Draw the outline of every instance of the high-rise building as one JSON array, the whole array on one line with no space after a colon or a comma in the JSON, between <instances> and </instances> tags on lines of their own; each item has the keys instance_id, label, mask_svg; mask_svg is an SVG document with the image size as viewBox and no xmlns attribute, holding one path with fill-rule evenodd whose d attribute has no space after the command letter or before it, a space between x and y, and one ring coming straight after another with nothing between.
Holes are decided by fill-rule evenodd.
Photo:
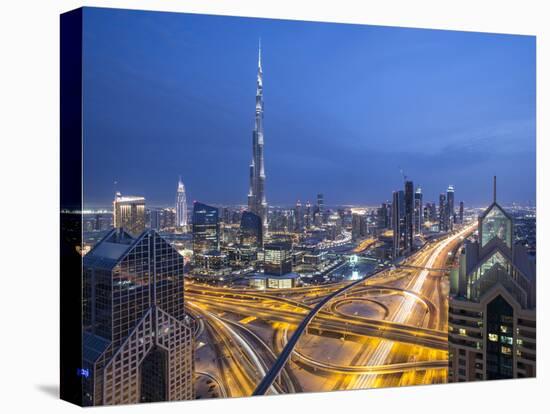
<instances>
[{"instance_id":1,"label":"high-rise building","mask_svg":"<svg viewBox=\"0 0 550 414\"><path fill-rule=\"evenodd\" d=\"M439 197L439 209L438 213L439 225L439 231L441 232L445 232L449 230L448 213L448 206L446 201L446 197L445 193L441 193Z\"/></svg>"},{"instance_id":2,"label":"high-rise building","mask_svg":"<svg viewBox=\"0 0 550 414\"><path fill-rule=\"evenodd\" d=\"M311 225L312 225L312 212L311 203L308 201L307 201L305 206L304 223L306 229L310 229Z\"/></svg>"},{"instance_id":3,"label":"high-rise building","mask_svg":"<svg viewBox=\"0 0 550 414\"><path fill-rule=\"evenodd\" d=\"M415 192L414 197L414 231L417 235L422 232L423 216L423 199L422 190L420 186L418 186Z\"/></svg>"},{"instance_id":4,"label":"high-rise building","mask_svg":"<svg viewBox=\"0 0 550 414\"><path fill-rule=\"evenodd\" d=\"M456 221L456 215L454 203L455 194L455 190L453 185L449 185L447 191L447 219L449 223L448 226L449 230L453 230L453 226Z\"/></svg>"},{"instance_id":5,"label":"high-rise building","mask_svg":"<svg viewBox=\"0 0 550 414\"><path fill-rule=\"evenodd\" d=\"M244 211L241 218L240 229L240 244L245 247L260 248L263 246L263 239L262 222L260 217L254 213Z\"/></svg>"},{"instance_id":6,"label":"high-rise building","mask_svg":"<svg viewBox=\"0 0 550 414\"><path fill-rule=\"evenodd\" d=\"M220 250L220 232L219 213L218 208L198 202L194 202L193 209L192 225L193 245L193 252L195 256Z\"/></svg>"},{"instance_id":7,"label":"high-rise building","mask_svg":"<svg viewBox=\"0 0 550 414\"><path fill-rule=\"evenodd\" d=\"M175 205L176 213L176 225L179 229L186 230L187 228L187 208L186 193L184 184L180 177L179 179L176 196L176 207Z\"/></svg>"},{"instance_id":8,"label":"high-rise building","mask_svg":"<svg viewBox=\"0 0 550 414\"><path fill-rule=\"evenodd\" d=\"M303 230L303 218L304 220L302 206L300 200L298 200L295 207L295 222L296 226L295 230L299 232Z\"/></svg>"},{"instance_id":9,"label":"high-rise building","mask_svg":"<svg viewBox=\"0 0 550 414\"><path fill-rule=\"evenodd\" d=\"M458 219L460 224L463 224L464 220L464 202L462 201L460 201L459 208L459 217Z\"/></svg>"},{"instance_id":10,"label":"high-rise building","mask_svg":"<svg viewBox=\"0 0 550 414\"><path fill-rule=\"evenodd\" d=\"M436 203L435 202L431 202L429 208L429 219L432 223L436 223L438 218L437 211Z\"/></svg>"},{"instance_id":11,"label":"high-rise building","mask_svg":"<svg viewBox=\"0 0 550 414\"><path fill-rule=\"evenodd\" d=\"M392 211L393 246L393 259L400 257L404 252L406 244L405 245L406 235L405 202L404 192L401 190L393 192Z\"/></svg>"},{"instance_id":12,"label":"high-rise building","mask_svg":"<svg viewBox=\"0 0 550 414\"><path fill-rule=\"evenodd\" d=\"M387 211L391 208L387 205L390 203L382 203L381 207L377 209L377 218L376 220L378 229L386 229L390 227L390 218L391 214Z\"/></svg>"},{"instance_id":13,"label":"high-rise building","mask_svg":"<svg viewBox=\"0 0 550 414\"><path fill-rule=\"evenodd\" d=\"M257 84L256 98L255 121L255 126L253 132L252 159L249 169L249 180L248 209L262 218L263 228L264 234L267 233L268 226L267 219L267 209L268 209L265 192L265 183L264 146L264 137L263 118L264 114L263 91L263 75L261 57L261 44L259 48L258 61Z\"/></svg>"},{"instance_id":14,"label":"high-rise building","mask_svg":"<svg viewBox=\"0 0 550 414\"><path fill-rule=\"evenodd\" d=\"M367 236L368 234L368 230L367 215L363 213L354 212L352 215L352 238L354 241Z\"/></svg>"},{"instance_id":15,"label":"high-rise building","mask_svg":"<svg viewBox=\"0 0 550 414\"><path fill-rule=\"evenodd\" d=\"M122 196L120 192L117 192L113 204L113 224L115 228L123 228L134 236L141 234L145 229L145 197L129 196Z\"/></svg>"},{"instance_id":16,"label":"high-rise building","mask_svg":"<svg viewBox=\"0 0 550 414\"><path fill-rule=\"evenodd\" d=\"M87 375L83 377L83 405L105 405L174 400L194 399L193 372L193 330L184 310L184 258L168 243L153 230L149 230L136 237L121 228L114 228L83 258L83 342L82 365Z\"/></svg>"},{"instance_id":17,"label":"high-rise building","mask_svg":"<svg viewBox=\"0 0 550 414\"><path fill-rule=\"evenodd\" d=\"M292 247L290 242L275 242L274 243L266 244L264 248L264 273L271 275L284 275L292 272Z\"/></svg>"},{"instance_id":18,"label":"high-rise building","mask_svg":"<svg viewBox=\"0 0 550 414\"><path fill-rule=\"evenodd\" d=\"M536 377L536 270L534 257L529 256L524 245L514 243L513 218L496 202L496 177L493 202L478 219L478 237L476 241L466 240L461 251L458 271L453 271L451 279L451 294L449 306L449 382L526 377Z\"/></svg>"},{"instance_id":19,"label":"high-rise building","mask_svg":"<svg viewBox=\"0 0 550 414\"><path fill-rule=\"evenodd\" d=\"M413 181L406 181L405 184L405 230L406 234L405 239L405 244L404 248L409 251L413 248L414 226L414 204Z\"/></svg>"},{"instance_id":20,"label":"high-rise building","mask_svg":"<svg viewBox=\"0 0 550 414\"><path fill-rule=\"evenodd\" d=\"M322 217L325 209L324 201L324 197L322 193L318 193L320 194L317 194L317 206L318 210Z\"/></svg>"}]
</instances>

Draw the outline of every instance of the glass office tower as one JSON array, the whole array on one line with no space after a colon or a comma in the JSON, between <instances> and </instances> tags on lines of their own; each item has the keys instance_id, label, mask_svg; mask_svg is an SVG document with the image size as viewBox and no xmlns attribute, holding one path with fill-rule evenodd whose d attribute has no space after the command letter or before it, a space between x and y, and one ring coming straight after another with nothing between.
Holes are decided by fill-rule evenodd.
<instances>
[{"instance_id":1,"label":"glass office tower","mask_svg":"<svg viewBox=\"0 0 550 414\"><path fill-rule=\"evenodd\" d=\"M218 208L198 202L194 202L193 211L192 231L193 235L193 251L195 255L220 250L220 232L219 213Z\"/></svg>"},{"instance_id":2,"label":"glass office tower","mask_svg":"<svg viewBox=\"0 0 550 414\"><path fill-rule=\"evenodd\" d=\"M84 322L82 374L84 372L83 405L103 405L189 399L194 399L193 374L193 341L191 324L185 316L184 305L184 261L181 255L153 230L146 231L136 238L123 229L117 228L107 234L83 259L83 304Z\"/></svg>"}]
</instances>

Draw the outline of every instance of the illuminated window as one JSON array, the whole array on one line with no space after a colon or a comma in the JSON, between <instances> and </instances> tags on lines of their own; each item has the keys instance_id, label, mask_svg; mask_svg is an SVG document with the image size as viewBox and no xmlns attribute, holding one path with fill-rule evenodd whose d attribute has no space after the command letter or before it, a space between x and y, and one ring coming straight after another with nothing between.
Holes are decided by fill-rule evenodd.
<instances>
[{"instance_id":1,"label":"illuminated window","mask_svg":"<svg viewBox=\"0 0 550 414\"><path fill-rule=\"evenodd\" d=\"M508 331L508 327L505 325L501 325L500 328L500 332L503 333L507 333Z\"/></svg>"},{"instance_id":2,"label":"illuminated window","mask_svg":"<svg viewBox=\"0 0 550 414\"><path fill-rule=\"evenodd\" d=\"M501 343L507 344L509 345L513 345L513 338L508 336L501 336Z\"/></svg>"},{"instance_id":3,"label":"illuminated window","mask_svg":"<svg viewBox=\"0 0 550 414\"><path fill-rule=\"evenodd\" d=\"M506 346L502 346L501 349L501 353L505 355L511 355L512 351L512 349L511 348Z\"/></svg>"},{"instance_id":4,"label":"illuminated window","mask_svg":"<svg viewBox=\"0 0 550 414\"><path fill-rule=\"evenodd\" d=\"M493 333L489 333L488 336L489 341L496 342L498 341L498 335Z\"/></svg>"},{"instance_id":5,"label":"illuminated window","mask_svg":"<svg viewBox=\"0 0 550 414\"><path fill-rule=\"evenodd\" d=\"M459 331L459 335L464 336L468 335L467 334L465 329L464 328L460 328Z\"/></svg>"},{"instance_id":6,"label":"illuminated window","mask_svg":"<svg viewBox=\"0 0 550 414\"><path fill-rule=\"evenodd\" d=\"M516 341L518 345L523 345L523 340L521 339L517 339L517 341Z\"/></svg>"}]
</instances>

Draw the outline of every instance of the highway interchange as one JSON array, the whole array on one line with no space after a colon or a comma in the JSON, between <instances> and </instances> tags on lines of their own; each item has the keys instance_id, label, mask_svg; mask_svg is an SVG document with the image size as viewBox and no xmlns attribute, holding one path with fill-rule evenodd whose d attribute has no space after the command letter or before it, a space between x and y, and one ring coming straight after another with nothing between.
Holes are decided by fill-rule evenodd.
<instances>
[{"instance_id":1,"label":"highway interchange","mask_svg":"<svg viewBox=\"0 0 550 414\"><path fill-rule=\"evenodd\" d=\"M275 290L218 287L192 282L186 282L186 309L198 322L196 367L218 383L221 396L247 396L260 393L257 385L264 384L265 393L272 394L397 386L446 382L447 371L447 310L449 257L475 228L471 225L428 244L398 264L356 282L345 281L330 284ZM287 347L288 358L276 363Z\"/></svg>"}]
</instances>

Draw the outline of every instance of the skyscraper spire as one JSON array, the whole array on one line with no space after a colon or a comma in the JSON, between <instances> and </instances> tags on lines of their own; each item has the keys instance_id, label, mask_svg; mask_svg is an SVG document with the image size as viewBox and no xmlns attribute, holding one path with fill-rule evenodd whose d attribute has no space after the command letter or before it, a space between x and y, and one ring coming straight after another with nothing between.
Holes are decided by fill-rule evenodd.
<instances>
[{"instance_id":1,"label":"skyscraper spire","mask_svg":"<svg viewBox=\"0 0 550 414\"><path fill-rule=\"evenodd\" d=\"M267 232L267 203L265 193L265 178L264 155L263 111L263 75L261 57L261 39L258 46L258 62L257 85L255 115L255 124L253 132L252 153L252 160L249 169L249 179L250 181L248 199L248 209L262 218L264 234Z\"/></svg>"},{"instance_id":2,"label":"skyscraper spire","mask_svg":"<svg viewBox=\"0 0 550 414\"><path fill-rule=\"evenodd\" d=\"M259 38L259 42L258 57L258 69L261 73L262 68L261 70L261 38Z\"/></svg>"}]
</instances>

